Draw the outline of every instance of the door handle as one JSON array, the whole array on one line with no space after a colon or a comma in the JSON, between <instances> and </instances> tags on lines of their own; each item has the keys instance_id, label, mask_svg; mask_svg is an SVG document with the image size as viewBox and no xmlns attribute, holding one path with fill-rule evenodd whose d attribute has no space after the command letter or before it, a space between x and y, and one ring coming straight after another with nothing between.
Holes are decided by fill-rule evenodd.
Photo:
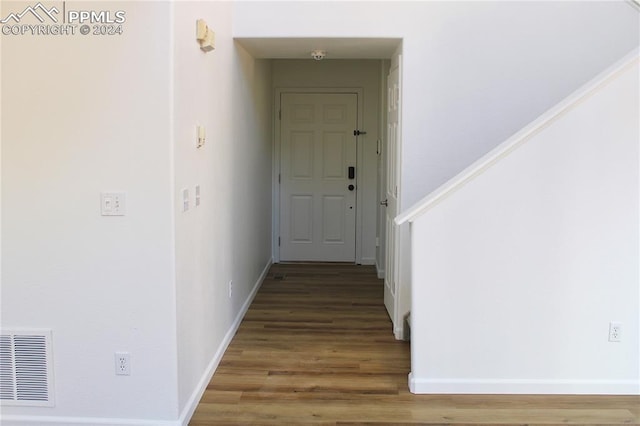
<instances>
[{"instance_id":1,"label":"door handle","mask_svg":"<svg viewBox=\"0 0 640 426\"><path fill-rule=\"evenodd\" d=\"M380 205L382 205L386 207L387 205L388 207L388 200L386 199L382 201L380 201Z\"/></svg>"},{"instance_id":2,"label":"door handle","mask_svg":"<svg viewBox=\"0 0 640 426\"><path fill-rule=\"evenodd\" d=\"M349 167L348 168L348 179L352 180L353 179L355 178L355 167L351 166Z\"/></svg>"},{"instance_id":3,"label":"door handle","mask_svg":"<svg viewBox=\"0 0 640 426\"><path fill-rule=\"evenodd\" d=\"M352 184L348 185L348 187L349 191L353 191L355 188L356 187Z\"/></svg>"}]
</instances>

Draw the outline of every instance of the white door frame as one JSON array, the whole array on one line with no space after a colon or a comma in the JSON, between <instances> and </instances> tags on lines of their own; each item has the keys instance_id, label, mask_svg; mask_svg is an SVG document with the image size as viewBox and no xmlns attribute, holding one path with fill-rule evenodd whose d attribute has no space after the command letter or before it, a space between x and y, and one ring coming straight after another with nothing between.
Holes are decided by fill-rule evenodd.
<instances>
[{"instance_id":1,"label":"white door frame","mask_svg":"<svg viewBox=\"0 0 640 426\"><path fill-rule=\"evenodd\" d=\"M291 88L275 88L273 113L274 132L272 162L272 183L273 191L272 208L273 228L272 245L273 261L277 263L280 259L279 239L280 235L280 186L279 182L281 137L280 120L281 96L285 93L311 94L346 93L353 93L357 95L357 126L362 129L363 123L363 88L302 88L295 87ZM355 264L362 264L362 238L363 232L362 191L357 188L356 195L356 228L355 251ZM356 176L364 163L364 158L362 146L363 138L358 137L356 141ZM357 180L359 186L363 181Z\"/></svg>"}]
</instances>

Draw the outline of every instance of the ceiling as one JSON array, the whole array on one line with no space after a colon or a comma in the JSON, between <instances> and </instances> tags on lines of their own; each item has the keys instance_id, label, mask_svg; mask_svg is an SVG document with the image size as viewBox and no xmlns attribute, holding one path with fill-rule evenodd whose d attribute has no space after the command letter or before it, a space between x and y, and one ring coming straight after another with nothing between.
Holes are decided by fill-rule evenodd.
<instances>
[{"instance_id":1,"label":"ceiling","mask_svg":"<svg viewBox=\"0 0 640 426\"><path fill-rule=\"evenodd\" d=\"M326 59L390 59L401 42L401 39L385 38L236 38L235 40L249 52L255 59L311 59L311 52L315 50L326 50Z\"/></svg>"}]
</instances>

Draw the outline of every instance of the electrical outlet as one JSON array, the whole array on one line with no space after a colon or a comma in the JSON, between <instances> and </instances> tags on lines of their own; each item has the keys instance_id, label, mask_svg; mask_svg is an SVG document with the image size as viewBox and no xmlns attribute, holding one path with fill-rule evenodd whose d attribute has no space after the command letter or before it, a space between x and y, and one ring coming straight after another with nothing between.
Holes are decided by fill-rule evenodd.
<instances>
[{"instance_id":1,"label":"electrical outlet","mask_svg":"<svg viewBox=\"0 0 640 426\"><path fill-rule=\"evenodd\" d=\"M233 282L231 279L228 284L228 295L229 299L231 299L233 294Z\"/></svg>"},{"instance_id":2,"label":"electrical outlet","mask_svg":"<svg viewBox=\"0 0 640 426\"><path fill-rule=\"evenodd\" d=\"M131 374L130 355L128 352L115 352L115 375L123 375L128 376Z\"/></svg>"},{"instance_id":3,"label":"electrical outlet","mask_svg":"<svg viewBox=\"0 0 640 426\"><path fill-rule=\"evenodd\" d=\"M609 325L609 339L607 339L611 342L620 342L621 340L622 324L619 322L612 321Z\"/></svg>"}]
</instances>

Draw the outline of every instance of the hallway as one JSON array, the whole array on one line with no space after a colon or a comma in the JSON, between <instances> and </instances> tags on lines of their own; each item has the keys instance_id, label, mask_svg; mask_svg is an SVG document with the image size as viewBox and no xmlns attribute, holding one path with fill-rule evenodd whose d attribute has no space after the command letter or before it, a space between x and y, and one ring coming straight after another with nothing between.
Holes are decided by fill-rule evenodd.
<instances>
[{"instance_id":1,"label":"hallway","mask_svg":"<svg viewBox=\"0 0 640 426\"><path fill-rule=\"evenodd\" d=\"M407 393L407 375L409 371L409 344L394 340L390 322L382 302L383 288L373 267L336 264L275 264L270 271L219 366L190 424L194 426L221 423L267 423L292 424L308 422L344 420L381 419L383 411L392 413L384 402L386 397L395 401L401 393Z\"/></svg>"},{"instance_id":2,"label":"hallway","mask_svg":"<svg viewBox=\"0 0 640 426\"><path fill-rule=\"evenodd\" d=\"M225 424L321 424L330 425L363 423L392 424L452 424L456 423L501 424L609 424L638 423L638 397L494 395L412 395L407 389L407 376L410 370L410 344L393 339L390 321L383 305L383 286L373 267L338 264L275 264L271 269L205 392L191 421L190 426Z\"/></svg>"}]
</instances>

